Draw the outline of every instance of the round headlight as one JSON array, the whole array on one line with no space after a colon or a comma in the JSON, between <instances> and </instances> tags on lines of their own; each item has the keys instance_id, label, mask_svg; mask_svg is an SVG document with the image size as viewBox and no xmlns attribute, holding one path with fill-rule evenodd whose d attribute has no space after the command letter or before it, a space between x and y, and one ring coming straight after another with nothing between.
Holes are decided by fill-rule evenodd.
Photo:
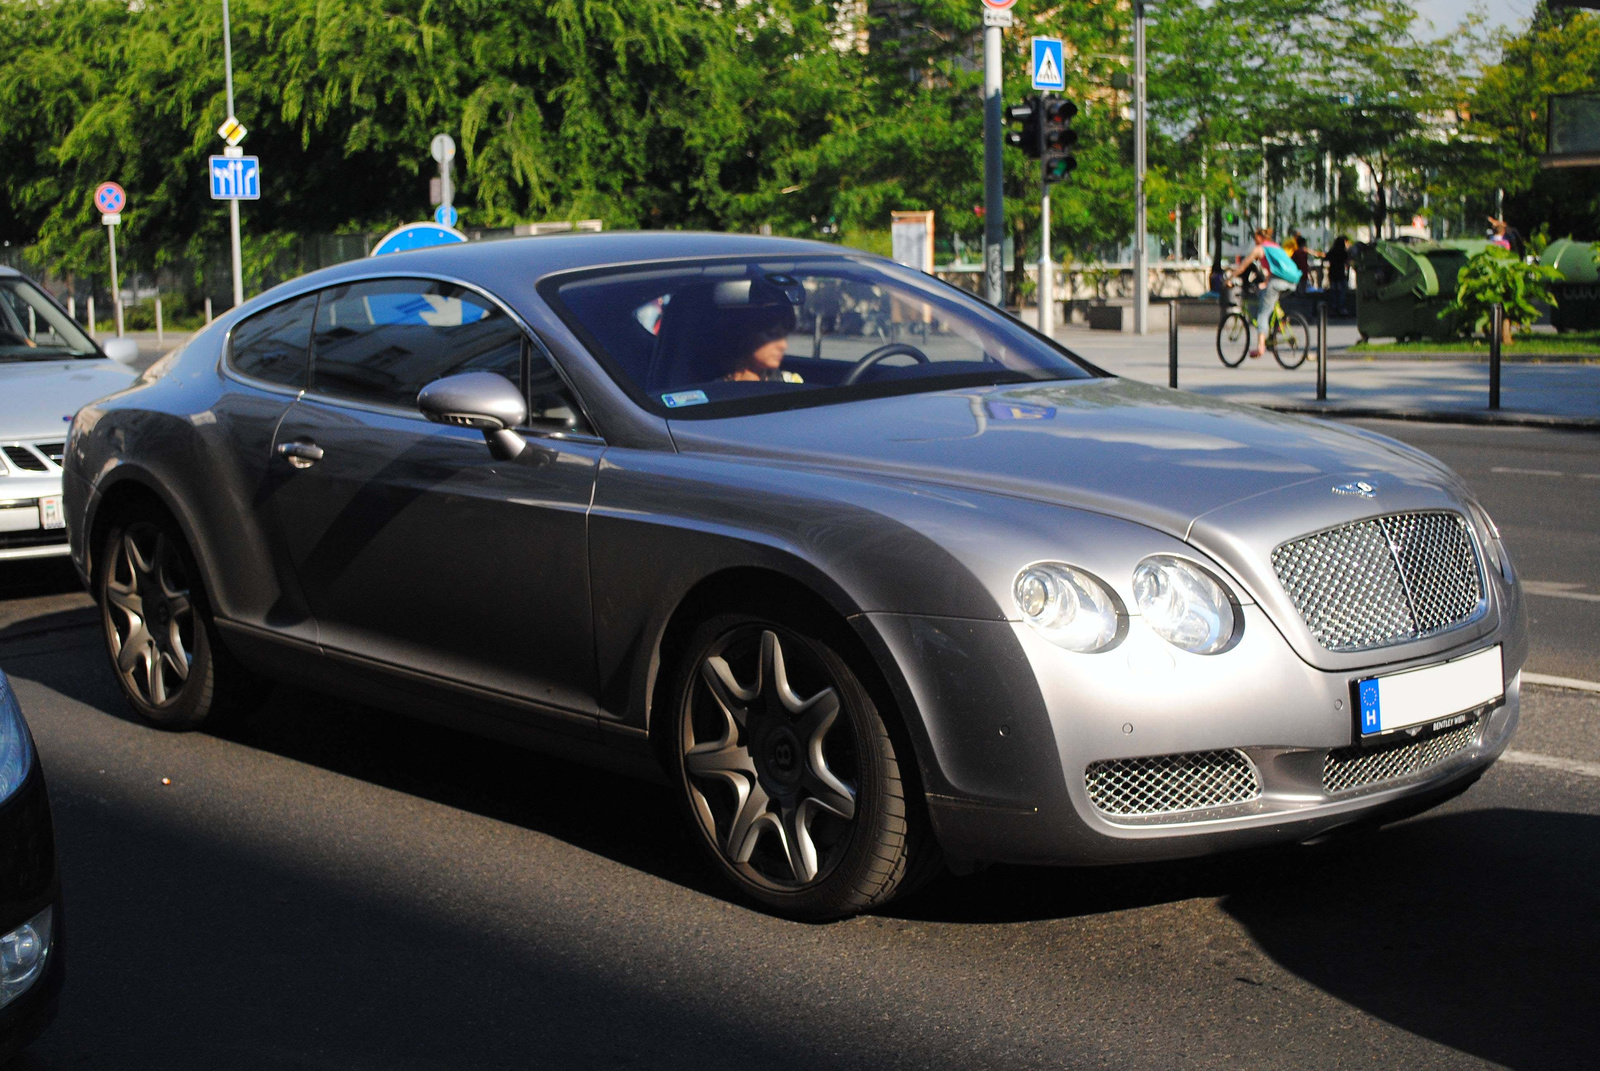
<instances>
[{"instance_id":1,"label":"round headlight","mask_svg":"<svg viewBox=\"0 0 1600 1071\"><path fill-rule=\"evenodd\" d=\"M1104 584L1088 573L1062 563L1039 563L1027 567L1019 573L1014 586L1015 599L1025 621L1054 643L1071 650L1087 653L1103 650L1113 644L1120 634L1119 604Z\"/></svg>"},{"instance_id":2,"label":"round headlight","mask_svg":"<svg viewBox=\"0 0 1600 1071\"><path fill-rule=\"evenodd\" d=\"M1156 633L1173 645L1195 654L1213 654L1225 648L1233 638L1238 620L1226 590L1196 565L1175 557L1160 555L1145 559L1135 569L1133 576L1133 594L1140 613Z\"/></svg>"}]
</instances>

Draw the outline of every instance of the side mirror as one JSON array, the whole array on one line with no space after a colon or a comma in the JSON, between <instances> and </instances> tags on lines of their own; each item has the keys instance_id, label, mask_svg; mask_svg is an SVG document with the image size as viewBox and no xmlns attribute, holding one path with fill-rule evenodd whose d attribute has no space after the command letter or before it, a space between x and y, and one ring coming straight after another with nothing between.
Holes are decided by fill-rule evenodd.
<instances>
[{"instance_id":1,"label":"side mirror","mask_svg":"<svg viewBox=\"0 0 1600 1071\"><path fill-rule=\"evenodd\" d=\"M418 394L417 407L430 422L481 429L493 456L501 460L510 460L520 455L527 447L525 440L512 429L525 423L527 419L526 403L519 388L501 375L487 372L471 372L445 377L426 385Z\"/></svg>"},{"instance_id":2,"label":"side mirror","mask_svg":"<svg viewBox=\"0 0 1600 1071\"><path fill-rule=\"evenodd\" d=\"M105 341L101 346L102 350L109 359L124 365L131 365L139 358L139 347L135 340L124 337L114 337Z\"/></svg>"}]
</instances>

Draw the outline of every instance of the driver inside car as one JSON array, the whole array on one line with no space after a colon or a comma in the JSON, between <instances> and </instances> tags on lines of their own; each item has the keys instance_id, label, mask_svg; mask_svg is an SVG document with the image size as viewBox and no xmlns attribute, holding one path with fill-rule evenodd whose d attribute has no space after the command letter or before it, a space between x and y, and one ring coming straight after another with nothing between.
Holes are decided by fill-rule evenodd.
<instances>
[{"instance_id":1,"label":"driver inside car","mask_svg":"<svg viewBox=\"0 0 1600 1071\"><path fill-rule=\"evenodd\" d=\"M725 381L757 381L803 383L803 378L798 373L783 370L781 366L787 351L788 337L795 329L796 319L793 307L786 303L773 303L739 310L733 336L736 341L731 348L732 362L730 370L721 378Z\"/></svg>"}]
</instances>

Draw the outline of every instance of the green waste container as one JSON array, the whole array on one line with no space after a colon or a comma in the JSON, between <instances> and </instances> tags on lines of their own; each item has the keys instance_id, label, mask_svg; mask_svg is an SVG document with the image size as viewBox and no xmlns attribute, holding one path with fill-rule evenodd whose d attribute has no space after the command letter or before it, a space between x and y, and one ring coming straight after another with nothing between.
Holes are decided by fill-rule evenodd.
<instances>
[{"instance_id":1,"label":"green waste container","mask_svg":"<svg viewBox=\"0 0 1600 1071\"><path fill-rule=\"evenodd\" d=\"M1380 241L1360 246L1355 259L1357 278L1357 326L1362 338L1379 338L1447 340L1454 335L1454 317L1440 318L1439 313L1455 297L1457 276L1470 258L1489 246L1487 240L1454 240L1437 242L1400 242Z\"/></svg>"},{"instance_id":2,"label":"green waste container","mask_svg":"<svg viewBox=\"0 0 1600 1071\"><path fill-rule=\"evenodd\" d=\"M1557 303L1550 311L1551 323L1559 331L1600 330L1600 272L1596 269L1594 255L1597 243L1578 242L1566 237L1551 243L1540 258L1541 264L1561 271L1565 277L1562 282L1551 284L1550 290Z\"/></svg>"}]
</instances>

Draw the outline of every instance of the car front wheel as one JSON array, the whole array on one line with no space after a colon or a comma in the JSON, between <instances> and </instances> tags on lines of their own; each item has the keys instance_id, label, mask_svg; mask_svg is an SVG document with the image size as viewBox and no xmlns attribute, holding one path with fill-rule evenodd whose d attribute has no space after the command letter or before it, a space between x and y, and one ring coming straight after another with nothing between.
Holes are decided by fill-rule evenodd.
<instances>
[{"instance_id":1,"label":"car front wheel","mask_svg":"<svg viewBox=\"0 0 1600 1071\"><path fill-rule=\"evenodd\" d=\"M899 756L883 719L846 661L824 641L778 622L743 614L721 616L702 624L691 639L678 672L671 743L672 771L698 840L719 870L745 895L777 913L810 920L843 917L884 904L906 885L908 874L924 871L935 848L907 803Z\"/></svg>"},{"instance_id":2,"label":"car front wheel","mask_svg":"<svg viewBox=\"0 0 1600 1071\"><path fill-rule=\"evenodd\" d=\"M107 649L116 678L130 704L144 719L161 728L180 730L197 728L211 717L227 691L234 665L220 649L193 557L175 522L155 508L137 508L117 519L106 536L96 580L96 596L101 608Z\"/></svg>"}]
</instances>

